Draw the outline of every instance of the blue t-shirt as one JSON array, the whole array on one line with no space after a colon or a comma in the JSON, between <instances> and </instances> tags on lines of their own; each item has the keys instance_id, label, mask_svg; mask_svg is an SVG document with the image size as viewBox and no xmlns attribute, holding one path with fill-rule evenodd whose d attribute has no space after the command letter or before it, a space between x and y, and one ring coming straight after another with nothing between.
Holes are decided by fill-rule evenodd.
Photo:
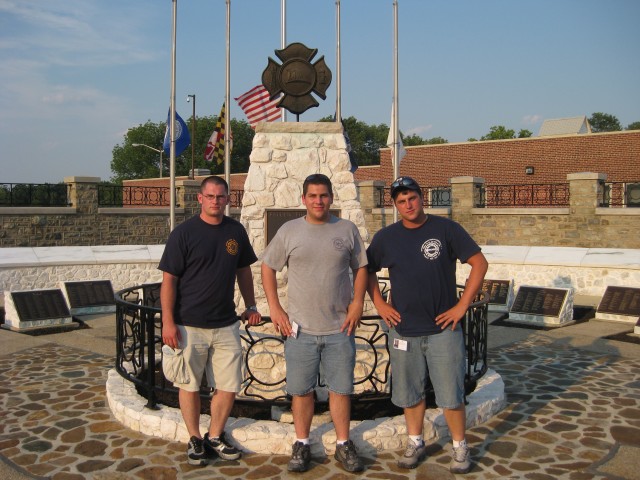
<instances>
[{"instance_id":1,"label":"blue t-shirt","mask_svg":"<svg viewBox=\"0 0 640 480\"><path fill-rule=\"evenodd\" d=\"M480 248L470 236L458 223L443 217L428 215L426 222L418 228L412 229L404 227L401 221L384 228L375 234L367 251L369 272L376 272L388 267L391 286L391 304L400 313L401 321L395 328L402 336L421 336L441 333L441 328L435 324L435 317L454 306L458 300L456 288L456 259L464 263L472 256L480 252Z\"/></svg>"},{"instance_id":2,"label":"blue t-shirt","mask_svg":"<svg viewBox=\"0 0 640 480\"><path fill-rule=\"evenodd\" d=\"M225 216L220 224L212 225L205 222L197 215L180 224L171 232L159 265L159 269L178 277L177 294L174 312L176 324L205 328L218 328L233 324L238 319L235 309L234 294L237 269L252 265L257 259L245 229L238 221Z\"/></svg>"}]
</instances>

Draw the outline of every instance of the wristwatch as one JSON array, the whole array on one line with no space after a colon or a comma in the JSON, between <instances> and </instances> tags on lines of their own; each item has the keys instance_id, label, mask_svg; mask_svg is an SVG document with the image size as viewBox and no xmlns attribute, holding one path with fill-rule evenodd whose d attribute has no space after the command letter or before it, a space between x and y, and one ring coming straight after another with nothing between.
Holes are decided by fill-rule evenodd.
<instances>
[{"instance_id":1,"label":"wristwatch","mask_svg":"<svg viewBox=\"0 0 640 480\"><path fill-rule=\"evenodd\" d=\"M247 305L246 310L256 312L258 312L257 306L254 304L249 306L248 307Z\"/></svg>"}]
</instances>

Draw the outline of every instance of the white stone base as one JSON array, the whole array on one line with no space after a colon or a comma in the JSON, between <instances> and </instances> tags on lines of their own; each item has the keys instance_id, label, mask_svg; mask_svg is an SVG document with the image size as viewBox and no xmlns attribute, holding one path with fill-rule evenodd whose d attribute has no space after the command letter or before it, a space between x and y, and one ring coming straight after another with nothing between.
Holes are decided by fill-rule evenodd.
<instances>
[{"instance_id":1,"label":"white stone base","mask_svg":"<svg viewBox=\"0 0 640 480\"><path fill-rule=\"evenodd\" d=\"M626 323L630 324L634 324L638 321L638 317L634 316L614 314L599 312L596 311L595 318L597 320L612 321Z\"/></svg>"},{"instance_id":2,"label":"white stone base","mask_svg":"<svg viewBox=\"0 0 640 480\"><path fill-rule=\"evenodd\" d=\"M110 408L116 419L127 427L138 432L172 441L187 443L189 437L179 409L160 405L159 411L145 408L146 400L137 393L133 384L111 369L106 384L107 397ZM248 418L230 418L226 426L227 438L237 447L244 451L253 453L290 455L292 445L296 439L293 424L274 421L256 420ZM363 421L351 421L351 437L361 453L402 449L406 444L406 429L403 415ZM467 399L467 429L485 422L504 408L506 404L503 379L494 370L488 370L478 383L476 390ZM311 433L312 455L333 454L335 450L335 432L328 416L316 416ZM424 437L427 441L447 436L448 432L442 409L428 409L425 416ZM200 424L202 433L208 429L210 417L202 414Z\"/></svg>"},{"instance_id":3,"label":"white stone base","mask_svg":"<svg viewBox=\"0 0 640 480\"><path fill-rule=\"evenodd\" d=\"M571 325L575 323L575 320L571 319L570 320L565 316L564 318L553 316L535 315L531 314L509 313L508 321L514 323L520 323L528 325L544 327L561 327Z\"/></svg>"}]
</instances>

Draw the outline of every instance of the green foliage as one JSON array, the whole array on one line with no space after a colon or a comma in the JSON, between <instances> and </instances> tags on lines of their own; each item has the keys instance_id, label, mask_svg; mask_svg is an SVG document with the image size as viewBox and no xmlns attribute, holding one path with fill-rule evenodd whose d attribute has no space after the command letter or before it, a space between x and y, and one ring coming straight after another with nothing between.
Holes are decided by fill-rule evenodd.
<instances>
[{"instance_id":1,"label":"green foliage","mask_svg":"<svg viewBox=\"0 0 640 480\"><path fill-rule=\"evenodd\" d=\"M637 122L633 122L627 126L626 130L640 130L640 121L635 121Z\"/></svg>"},{"instance_id":2,"label":"green foliage","mask_svg":"<svg viewBox=\"0 0 640 480\"><path fill-rule=\"evenodd\" d=\"M125 179L154 178L159 176L160 153L146 147L134 147L133 144L141 144L161 150L166 127L166 122L153 123L149 120L145 124L129 129L125 135L123 144L114 146L111 168L114 175L111 180L118 183ZM231 154L231 173L248 172L249 160L254 133L247 121L231 119L230 123L233 140L233 148ZM207 143L215 127L217 116L196 117L196 130L195 135L191 135L195 147L193 151L193 164L195 169L204 168L209 169L215 174L220 174L224 172L224 164L209 163L203 158ZM191 144L182 154L176 157L176 176L187 176L191 170L192 160L192 149ZM169 156L163 154L163 176L169 176ZM190 118L185 120L189 127L191 133L193 133L192 122Z\"/></svg>"},{"instance_id":3,"label":"green foliage","mask_svg":"<svg viewBox=\"0 0 640 480\"><path fill-rule=\"evenodd\" d=\"M518 138L528 138L532 136L533 134L532 132L526 129L521 129L518 133Z\"/></svg>"},{"instance_id":4,"label":"green foliage","mask_svg":"<svg viewBox=\"0 0 640 480\"><path fill-rule=\"evenodd\" d=\"M507 129L506 127L499 125L501 126L492 126L489 133L481 137L480 140L484 141L487 140L492 140L511 139L515 138L515 131L511 129Z\"/></svg>"},{"instance_id":5,"label":"green foliage","mask_svg":"<svg viewBox=\"0 0 640 480\"><path fill-rule=\"evenodd\" d=\"M588 120L591 127L592 132L596 133L601 132L621 131L622 129L621 125L617 117L613 115L600 112L595 112Z\"/></svg>"}]
</instances>

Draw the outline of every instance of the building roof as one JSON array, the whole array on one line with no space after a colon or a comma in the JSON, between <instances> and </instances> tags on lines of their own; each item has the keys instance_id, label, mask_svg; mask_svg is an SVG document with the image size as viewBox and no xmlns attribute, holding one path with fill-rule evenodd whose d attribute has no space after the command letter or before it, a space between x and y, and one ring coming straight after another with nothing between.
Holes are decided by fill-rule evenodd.
<instances>
[{"instance_id":1,"label":"building roof","mask_svg":"<svg viewBox=\"0 0 640 480\"><path fill-rule=\"evenodd\" d=\"M579 134L586 134L591 133L591 128L586 116L583 115L574 117L544 120L539 132L539 137L548 136L560 135Z\"/></svg>"}]
</instances>

